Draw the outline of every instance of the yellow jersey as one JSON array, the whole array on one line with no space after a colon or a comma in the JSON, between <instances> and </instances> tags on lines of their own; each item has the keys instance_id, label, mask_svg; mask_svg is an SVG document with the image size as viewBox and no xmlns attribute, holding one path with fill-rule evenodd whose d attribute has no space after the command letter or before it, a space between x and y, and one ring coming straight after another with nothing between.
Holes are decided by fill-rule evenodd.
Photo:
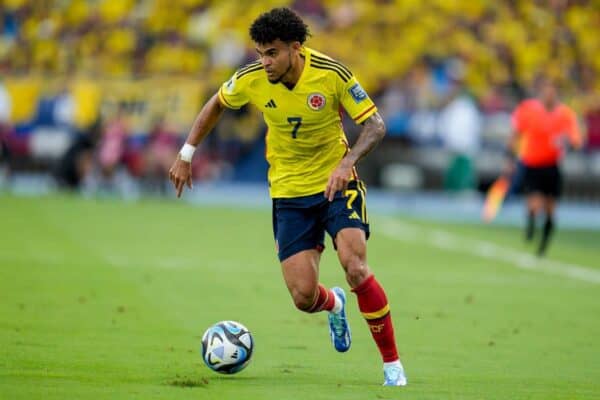
<instances>
[{"instance_id":1,"label":"yellow jersey","mask_svg":"<svg viewBox=\"0 0 600 400\"><path fill-rule=\"evenodd\" d=\"M378 110L355 77L344 65L310 48L303 47L301 52L305 60L304 68L296 85L290 90L281 82L274 84L270 83L260 61L253 62L239 69L218 91L219 100L225 107L237 109L250 102L261 110L268 128L266 136L266 158L269 165L268 178L271 198L287 198L311 195L324 191L330 175L350 148L341 124L341 107L359 125Z\"/></svg>"}]
</instances>

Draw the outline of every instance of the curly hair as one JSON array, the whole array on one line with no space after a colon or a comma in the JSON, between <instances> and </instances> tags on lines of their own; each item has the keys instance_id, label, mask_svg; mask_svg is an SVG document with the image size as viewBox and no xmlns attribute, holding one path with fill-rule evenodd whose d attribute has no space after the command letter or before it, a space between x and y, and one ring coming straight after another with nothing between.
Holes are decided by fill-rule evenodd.
<instances>
[{"instance_id":1,"label":"curly hair","mask_svg":"<svg viewBox=\"0 0 600 400\"><path fill-rule=\"evenodd\" d=\"M278 39L284 42L288 43L296 41L304 43L310 34L307 26L301 18L295 12L290 9L285 7L275 8L267 12L260 15L252 24L249 30L250 36L255 43L262 44L271 43Z\"/></svg>"}]
</instances>

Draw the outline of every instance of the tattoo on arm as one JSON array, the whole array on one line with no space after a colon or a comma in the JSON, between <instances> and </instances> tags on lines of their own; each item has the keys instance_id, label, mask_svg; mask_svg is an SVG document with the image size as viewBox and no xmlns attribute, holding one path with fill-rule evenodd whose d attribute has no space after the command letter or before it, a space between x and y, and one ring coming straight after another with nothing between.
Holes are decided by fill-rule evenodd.
<instances>
[{"instance_id":1,"label":"tattoo on arm","mask_svg":"<svg viewBox=\"0 0 600 400\"><path fill-rule=\"evenodd\" d=\"M384 121L378 112L376 112L363 123L363 128L356 142L346 157L355 164L370 152L382 139L385 135L386 130Z\"/></svg>"}]
</instances>

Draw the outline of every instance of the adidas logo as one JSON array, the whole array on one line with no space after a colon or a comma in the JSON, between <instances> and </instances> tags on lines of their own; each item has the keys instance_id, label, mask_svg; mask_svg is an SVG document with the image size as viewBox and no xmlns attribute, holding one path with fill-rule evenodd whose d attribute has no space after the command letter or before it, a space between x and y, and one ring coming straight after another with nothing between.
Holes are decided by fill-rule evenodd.
<instances>
[{"instance_id":1,"label":"adidas logo","mask_svg":"<svg viewBox=\"0 0 600 400\"><path fill-rule=\"evenodd\" d=\"M359 219L360 221L360 218L355 210L349 217L349 219Z\"/></svg>"},{"instance_id":2,"label":"adidas logo","mask_svg":"<svg viewBox=\"0 0 600 400\"><path fill-rule=\"evenodd\" d=\"M268 108L277 108L277 106L273 99L272 99L267 103L266 102L265 107Z\"/></svg>"}]
</instances>

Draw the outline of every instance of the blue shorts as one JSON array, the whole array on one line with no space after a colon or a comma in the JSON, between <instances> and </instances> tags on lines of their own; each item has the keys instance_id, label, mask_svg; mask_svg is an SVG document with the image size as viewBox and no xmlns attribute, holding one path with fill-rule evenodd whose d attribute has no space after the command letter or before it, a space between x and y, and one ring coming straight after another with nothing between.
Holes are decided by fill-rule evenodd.
<instances>
[{"instance_id":1,"label":"blue shorts","mask_svg":"<svg viewBox=\"0 0 600 400\"><path fill-rule=\"evenodd\" d=\"M329 234L335 247L335 238L338 232L344 228L361 228L365 233L368 240L370 234L366 207L366 187L362 181L350 181L346 191L336 193L334 200L330 202L324 197L323 192L307 196L292 198L273 198L273 230L280 262L301 251L309 249L316 249L322 252L324 248L325 230Z\"/></svg>"}]
</instances>

